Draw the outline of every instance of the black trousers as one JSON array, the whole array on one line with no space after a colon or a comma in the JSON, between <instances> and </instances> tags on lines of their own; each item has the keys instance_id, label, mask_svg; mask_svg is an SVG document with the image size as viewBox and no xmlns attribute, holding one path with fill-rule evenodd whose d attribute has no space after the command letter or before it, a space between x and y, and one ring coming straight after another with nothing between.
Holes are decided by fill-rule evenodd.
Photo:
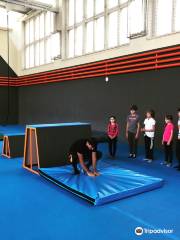
<instances>
[{"instance_id":1,"label":"black trousers","mask_svg":"<svg viewBox=\"0 0 180 240\"><path fill-rule=\"evenodd\" d=\"M167 145L167 142L164 142L164 150L165 158L165 162L170 163L172 163L173 157L173 145L172 141L170 145Z\"/></svg>"},{"instance_id":2,"label":"black trousers","mask_svg":"<svg viewBox=\"0 0 180 240\"><path fill-rule=\"evenodd\" d=\"M137 154L137 147L138 139L135 138L136 134L137 133L128 132L128 136L129 150L130 154Z\"/></svg>"},{"instance_id":3,"label":"black trousers","mask_svg":"<svg viewBox=\"0 0 180 240\"><path fill-rule=\"evenodd\" d=\"M154 160L153 159L154 155L153 157L154 143L154 138L151 138L147 136L144 136L145 146L145 155L146 159Z\"/></svg>"},{"instance_id":4,"label":"black trousers","mask_svg":"<svg viewBox=\"0 0 180 240\"><path fill-rule=\"evenodd\" d=\"M179 167L180 165L180 139L178 139L176 143L176 157L179 163Z\"/></svg>"},{"instance_id":5,"label":"black trousers","mask_svg":"<svg viewBox=\"0 0 180 240\"><path fill-rule=\"evenodd\" d=\"M108 137L109 152L110 155L114 157L116 153L117 145L117 137L112 139Z\"/></svg>"},{"instance_id":6,"label":"black trousers","mask_svg":"<svg viewBox=\"0 0 180 240\"><path fill-rule=\"evenodd\" d=\"M77 153L71 153L72 157L72 163L71 163L75 172L79 171L78 170L78 166L77 166L79 162L79 159ZM88 156L84 156L84 160L88 169L89 169L89 168L92 164L92 155ZM98 161L102 156L102 152L98 151L96 152L97 158Z\"/></svg>"}]
</instances>

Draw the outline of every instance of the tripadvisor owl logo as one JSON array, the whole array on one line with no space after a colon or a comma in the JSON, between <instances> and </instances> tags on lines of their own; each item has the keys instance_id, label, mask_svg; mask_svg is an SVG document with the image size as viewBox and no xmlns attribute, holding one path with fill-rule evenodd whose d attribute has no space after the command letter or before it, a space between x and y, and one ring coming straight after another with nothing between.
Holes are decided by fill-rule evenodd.
<instances>
[{"instance_id":1,"label":"tripadvisor owl logo","mask_svg":"<svg viewBox=\"0 0 180 240\"><path fill-rule=\"evenodd\" d=\"M136 227L135 230L135 234L139 236L141 236L143 233L143 228L141 227Z\"/></svg>"}]
</instances>

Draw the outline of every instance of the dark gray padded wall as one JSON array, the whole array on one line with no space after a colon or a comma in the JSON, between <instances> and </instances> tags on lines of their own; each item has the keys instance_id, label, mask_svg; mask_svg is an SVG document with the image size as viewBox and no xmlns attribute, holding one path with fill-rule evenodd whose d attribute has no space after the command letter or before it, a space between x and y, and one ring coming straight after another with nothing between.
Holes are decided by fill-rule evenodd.
<instances>
[{"instance_id":1,"label":"dark gray padded wall","mask_svg":"<svg viewBox=\"0 0 180 240\"><path fill-rule=\"evenodd\" d=\"M137 104L139 107L141 118L143 121L145 109L152 108L156 111L157 127L156 137L160 145L161 135L162 137L162 129L164 126L164 116L166 113L170 113L176 116L176 110L180 105L180 96L179 92L180 86L180 68L170 68L163 70L151 71L111 76L109 77L110 81L106 83L103 77L58 83L24 87L19 88L19 119L20 123L39 123L43 122L50 123L52 122L79 121L91 122L93 129L104 131L110 114L116 115L120 124L120 135L124 140L125 130L125 123L129 108L131 104Z\"/></svg>"}]
</instances>

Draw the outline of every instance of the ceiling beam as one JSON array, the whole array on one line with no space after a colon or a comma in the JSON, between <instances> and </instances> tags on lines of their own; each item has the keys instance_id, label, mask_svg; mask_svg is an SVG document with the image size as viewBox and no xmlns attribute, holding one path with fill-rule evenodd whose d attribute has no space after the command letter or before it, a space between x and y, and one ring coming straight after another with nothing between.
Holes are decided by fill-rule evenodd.
<instances>
[{"instance_id":1,"label":"ceiling beam","mask_svg":"<svg viewBox=\"0 0 180 240\"><path fill-rule=\"evenodd\" d=\"M47 11L57 12L57 9L53 8L52 5L47 4L43 3L42 3L31 1L23 0L25 1L21 0L1 0L0 2L12 4L14 4L14 5L23 7L28 8L35 10L40 10L45 11L49 10Z\"/></svg>"}]
</instances>

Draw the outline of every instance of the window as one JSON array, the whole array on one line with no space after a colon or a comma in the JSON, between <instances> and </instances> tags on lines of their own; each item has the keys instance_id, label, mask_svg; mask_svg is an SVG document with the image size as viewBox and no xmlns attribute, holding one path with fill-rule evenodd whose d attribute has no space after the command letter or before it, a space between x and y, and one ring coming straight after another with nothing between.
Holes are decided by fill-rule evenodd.
<instances>
[{"instance_id":1,"label":"window","mask_svg":"<svg viewBox=\"0 0 180 240\"><path fill-rule=\"evenodd\" d=\"M172 32L172 18L173 4L173 0L166 0L166 4L165 5L163 0L157 0L156 4L157 4L156 8L157 8L156 27L156 35L162 35L167 34Z\"/></svg>"},{"instance_id":2,"label":"window","mask_svg":"<svg viewBox=\"0 0 180 240\"><path fill-rule=\"evenodd\" d=\"M74 57L74 29L73 29L69 31L68 41L69 43L68 53L68 57Z\"/></svg>"},{"instance_id":3,"label":"window","mask_svg":"<svg viewBox=\"0 0 180 240\"><path fill-rule=\"evenodd\" d=\"M6 28L7 26L7 10L3 8L0 8L0 27L2 27Z\"/></svg>"},{"instance_id":4,"label":"window","mask_svg":"<svg viewBox=\"0 0 180 240\"><path fill-rule=\"evenodd\" d=\"M96 20L95 25L95 49L96 51L103 50L104 48L104 17L100 17L100 18Z\"/></svg>"},{"instance_id":5,"label":"window","mask_svg":"<svg viewBox=\"0 0 180 240\"><path fill-rule=\"evenodd\" d=\"M89 53L119 46L123 44L128 44L130 40L130 37L140 36L145 34L145 26L146 0L67 0L67 15L68 15L66 27L66 32L68 40L68 45L66 50L68 57L73 57L88 53Z\"/></svg>"},{"instance_id":6,"label":"window","mask_svg":"<svg viewBox=\"0 0 180 240\"><path fill-rule=\"evenodd\" d=\"M93 16L94 14L94 1L92 0L87 0L86 3L86 17L89 18Z\"/></svg>"},{"instance_id":7,"label":"window","mask_svg":"<svg viewBox=\"0 0 180 240\"><path fill-rule=\"evenodd\" d=\"M105 5L104 0L95 0L95 13L98 14L104 12L104 3Z\"/></svg>"},{"instance_id":8,"label":"window","mask_svg":"<svg viewBox=\"0 0 180 240\"><path fill-rule=\"evenodd\" d=\"M75 37L76 35L75 48L75 55L77 56L82 55L83 37L82 30L82 26L80 26L76 29L76 33Z\"/></svg>"},{"instance_id":9,"label":"window","mask_svg":"<svg viewBox=\"0 0 180 240\"><path fill-rule=\"evenodd\" d=\"M118 6L118 0L108 0L108 8L112 8Z\"/></svg>"},{"instance_id":10,"label":"window","mask_svg":"<svg viewBox=\"0 0 180 240\"><path fill-rule=\"evenodd\" d=\"M108 34L108 41L109 47L112 47L117 46L118 34L118 12L116 12L118 11L114 12L110 14L109 15Z\"/></svg>"},{"instance_id":11,"label":"window","mask_svg":"<svg viewBox=\"0 0 180 240\"><path fill-rule=\"evenodd\" d=\"M76 18L76 23L78 23L82 21L83 19L83 0L76 0L76 6L75 13L76 11L75 17L76 15L75 20Z\"/></svg>"},{"instance_id":12,"label":"window","mask_svg":"<svg viewBox=\"0 0 180 240\"><path fill-rule=\"evenodd\" d=\"M129 42L128 33L128 10L126 6L125 8L124 8L120 11L119 22L119 43L120 45L125 44Z\"/></svg>"},{"instance_id":13,"label":"window","mask_svg":"<svg viewBox=\"0 0 180 240\"><path fill-rule=\"evenodd\" d=\"M129 32L130 36L137 35L135 34L139 35L139 34L144 32L145 30L145 1L143 0L134 0L130 3L128 11L129 19Z\"/></svg>"},{"instance_id":14,"label":"window","mask_svg":"<svg viewBox=\"0 0 180 240\"><path fill-rule=\"evenodd\" d=\"M25 68L29 68L52 62L55 57L60 55L60 33L56 33L55 31L54 22L55 14L51 12L46 12L38 15L37 16L30 19L25 22Z\"/></svg>"},{"instance_id":15,"label":"window","mask_svg":"<svg viewBox=\"0 0 180 240\"><path fill-rule=\"evenodd\" d=\"M38 41L35 45L35 66L39 66L40 64L40 44Z\"/></svg>"},{"instance_id":16,"label":"window","mask_svg":"<svg viewBox=\"0 0 180 240\"><path fill-rule=\"evenodd\" d=\"M180 11L180 0L176 0L175 9L175 31L180 31L180 15L179 17Z\"/></svg>"},{"instance_id":17,"label":"window","mask_svg":"<svg viewBox=\"0 0 180 240\"><path fill-rule=\"evenodd\" d=\"M69 3L68 7L69 11L68 12L68 25L70 26L74 25L74 14L75 16L74 11L75 7L74 2L74 0L69 0L68 3Z\"/></svg>"},{"instance_id":18,"label":"window","mask_svg":"<svg viewBox=\"0 0 180 240\"><path fill-rule=\"evenodd\" d=\"M94 23L95 22L91 21L87 23L86 28L86 53L88 53L93 52L94 46L94 42L93 44L94 38Z\"/></svg>"}]
</instances>

